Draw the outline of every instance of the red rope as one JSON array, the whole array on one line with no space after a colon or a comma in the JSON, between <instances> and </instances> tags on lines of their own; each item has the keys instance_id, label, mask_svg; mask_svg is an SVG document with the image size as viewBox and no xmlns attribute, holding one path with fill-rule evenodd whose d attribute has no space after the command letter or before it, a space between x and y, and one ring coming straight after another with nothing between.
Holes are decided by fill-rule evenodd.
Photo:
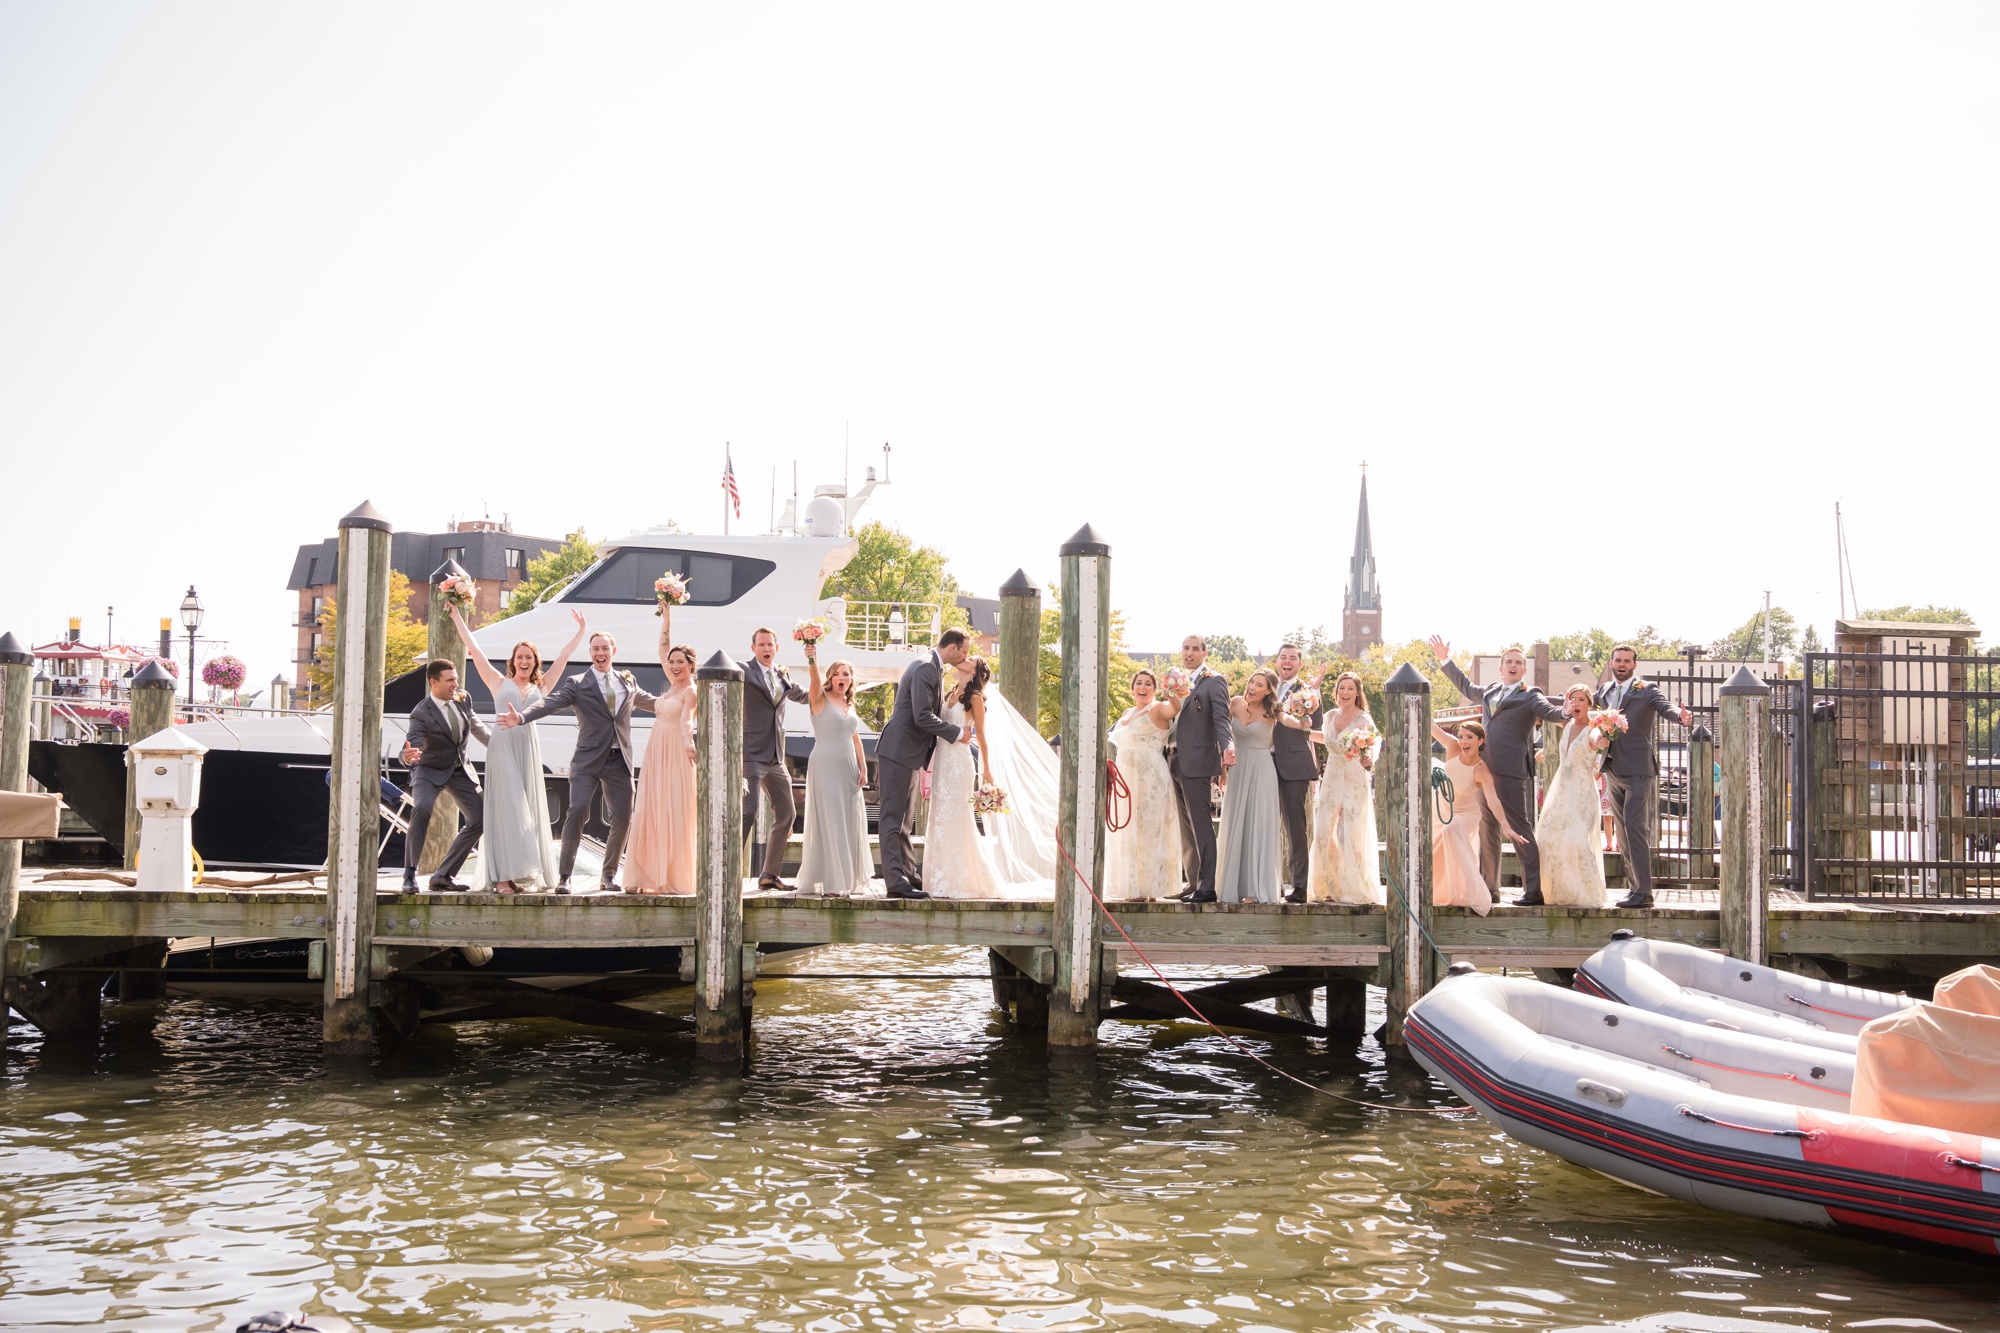
<instances>
[{"instance_id":1,"label":"red rope","mask_svg":"<svg viewBox=\"0 0 2000 1333\"><path fill-rule=\"evenodd\" d=\"M1662 1044L1661 1050L1676 1057L1694 1064L1725 1071L1792 1082L1800 1086L1812 1088L1835 1095L1851 1097L1851 1093L1828 1087L1822 1084L1802 1079L1789 1072L1771 1072L1742 1068L1705 1060L1669 1045Z\"/></svg>"},{"instance_id":2,"label":"red rope","mask_svg":"<svg viewBox=\"0 0 2000 1333\"><path fill-rule=\"evenodd\" d=\"M1315 1093L1354 1105L1385 1111L1448 1115L1471 1109L1399 1106L1366 1101L1328 1090L1277 1067L1249 1048L1202 1013L1186 995L1168 979L1136 943L1115 916L1111 914L1095 888L1070 856L1058 832L1056 843L1062 859L1090 895L1098 910L1160 982L1198 1019L1239 1052L1279 1077Z\"/></svg>"},{"instance_id":3,"label":"red rope","mask_svg":"<svg viewBox=\"0 0 2000 1333\"><path fill-rule=\"evenodd\" d=\"M1797 996L1787 993L1785 998L1806 1008L1861 1022L1866 1022L1871 1020L1866 1016L1851 1014L1825 1007L1816 1005Z\"/></svg>"},{"instance_id":4,"label":"red rope","mask_svg":"<svg viewBox=\"0 0 2000 1333\"><path fill-rule=\"evenodd\" d=\"M1129 825L1132 815L1131 793L1128 785L1114 759L1107 759L1106 814L1106 829L1112 832L1120 831ZM1122 801L1123 817L1118 813Z\"/></svg>"}]
</instances>

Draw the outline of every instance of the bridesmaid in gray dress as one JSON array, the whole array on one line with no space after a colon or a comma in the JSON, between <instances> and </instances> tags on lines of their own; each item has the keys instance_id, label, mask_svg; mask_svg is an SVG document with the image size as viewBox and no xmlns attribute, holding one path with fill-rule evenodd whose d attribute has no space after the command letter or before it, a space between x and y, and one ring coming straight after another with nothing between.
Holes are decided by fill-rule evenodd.
<instances>
[{"instance_id":1,"label":"bridesmaid in gray dress","mask_svg":"<svg viewBox=\"0 0 2000 1333\"><path fill-rule=\"evenodd\" d=\"M1236 757L1233 767L1227 767L1218 851L1217 898L1223 902L1278 902L1282 874L1280 789L1272 753L1272 736L1277 725L1309 730L1310 722L1285 715L1278 707L1279 680L1272 670L1261 668L1251 675L1243 693L1230 702L1232 740Z\"/></svg>"},{"instance_id":2,"label":"bridesmaid in gray dress","mask_svg":"<svg viewBox=\"0 0 2000 1333\"><path fill-rule=\"evenodd\" d=\"M546 892L559 882L538 736L534 725L495 730L487 752L482 784L485 807L485 829L479 856L478 890L510 894L538 885ZM541 656L535 645L523 640L511 651L504 679L487 659L456 605L448 608L471 660L493 698L496 713L504 714L510 706L524 712L542 700ZM587 631L583 614L572 610L578 629L556 658L549 675L558 679Z\"/></svg>"},{"instance_id":3,"label":"bridesmaid in gray dress","mask_svg":"<svg viewBox=\"0 0 2000 1333\"><path fill-rule=\"evenodd\" d=\"M854 669L850 663L836 659L829 667L823 684L816 656L816 645L806 644L809 666L809 698L815 741L808 764L803 844L796 884L801 892L843 896L865 891L873 875L873 860L867 838L863 791L866 781L865 753L859 735L860 721L853 708Z\"/></svg>"}]
</instances>

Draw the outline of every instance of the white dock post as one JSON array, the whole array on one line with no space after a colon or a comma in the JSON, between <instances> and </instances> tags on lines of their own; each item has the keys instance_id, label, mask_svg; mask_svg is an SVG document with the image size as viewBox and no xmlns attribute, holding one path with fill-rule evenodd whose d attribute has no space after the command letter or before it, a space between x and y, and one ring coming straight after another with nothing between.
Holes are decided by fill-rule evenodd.
<instances>
[{"instance_id":1,"label":"white dock post","mask_svg":"<svg viewBox=\"0 0 2000 1333\"><path fill-rule=\"evenodd\" d=\"M696 671L697 789L697 826L702 832L696 855L696 924L695 1019L698 1057L720 1063L742 1062L747 1050L748 1021L744 996L742 932L743 671L725 652L718 650Z\"/></svg>"},{"instance_id":2,"label":"white dock post","mask_svg":"<svg viewBox=\"0 0 2000 1333\"><path fill-rule=\"evenodd\" d=\"M1105 834L1104 793L1108 720L1109 592L1109 548L1087 523L1061 547L1062 715L1058 836L1075 869L1058 857L1053 907L1054 976L1048 1016L1048 1040L1052 1048L1088 1051L1096 1048L1101 980L1100 927L1096 907L1078 871L1094 886L1102 882Z\"/></svg>"},{"instance_id":3,"label":"white dock post","mask_svg":"<svg viewBox=\"0 0 2000 1333\"><path fill-rule=\"evenodd\" d=\"M1383 832L1390 882L1387 897L1387 1019L1382 1037L1385 1047L1404 1046L1403 1024L1408 1011L1437 980L1438 961L1429 939L1432 885L1431 844L1431 687L1429 681L1407 662L1383 685L1386 709L1383 749L1375 768L1376 782L1387 783Z\"/></svg>"}]
</instances>

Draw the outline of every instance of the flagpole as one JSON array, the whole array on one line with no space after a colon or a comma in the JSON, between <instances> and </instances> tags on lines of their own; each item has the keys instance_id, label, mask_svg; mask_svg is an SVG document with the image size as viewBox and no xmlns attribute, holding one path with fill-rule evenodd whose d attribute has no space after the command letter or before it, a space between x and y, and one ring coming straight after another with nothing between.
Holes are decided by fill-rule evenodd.
<instances>
[{"instance_id":1,"label":"flagpole","mask_svg":"<svg viewBox=\"0 0 2000 1333\"><path fill-rule=\"evenodd\" d=\"M729 532L729 501L728 497L726 479L733 466L728 444L726 441L725 450L725 482L722 488L722 525L723 535L727 536Z\"/></svg>"}]
</instances>

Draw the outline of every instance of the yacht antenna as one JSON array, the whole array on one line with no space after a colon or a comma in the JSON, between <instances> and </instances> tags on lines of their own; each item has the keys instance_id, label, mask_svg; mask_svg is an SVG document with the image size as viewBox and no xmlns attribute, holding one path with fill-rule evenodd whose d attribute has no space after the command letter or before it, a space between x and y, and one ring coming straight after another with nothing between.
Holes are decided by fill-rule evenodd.
<instances>
[{"instance_id":1,"label":"yacht antenna","mask_svg":"<svg viewBox=\"0 0 2000 1333\"><path fill-rule=\"evenodd\" d=\"M881 479L882 483L886 484L890 481L889 468L889 463L891 448L889 443L885 442L882 447L883 461Z\"/></svg>"},{"instance_id":2,"label":"yacht antenna","mask_svg":"<svg viewBox=\"0 0 2000 1333\"><path fill-rule=\"evenodd\" d=\"M844 423L843 446L843 473L842 492L843 536L851 536L851 527L847 510L847 501L849 489L849 453L851 442L851 423Z\"/></svg>"},{"instance_id":3,"label":"yacht antenna","mask_svg":"<svg viewBox=\"0 0 2000 1333\"><path fill-rule=\"evenodd\" d=\"M775 534L776 530L775 515L775 490L777 469L773 464L770 492L769 510L770 514L770 524L769 531Z\"/></svg>"}]
</instances>

